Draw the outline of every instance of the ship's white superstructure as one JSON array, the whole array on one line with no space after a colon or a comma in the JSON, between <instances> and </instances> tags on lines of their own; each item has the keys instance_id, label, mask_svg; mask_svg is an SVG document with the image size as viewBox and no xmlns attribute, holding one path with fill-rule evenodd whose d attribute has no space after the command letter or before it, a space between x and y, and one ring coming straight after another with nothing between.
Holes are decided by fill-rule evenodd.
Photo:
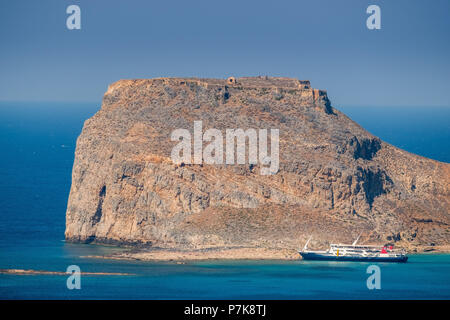
<instances>
[{"instance_id":1,"label":"ship's white superstructure","mask_svg":"<svg viewBox=\"0 0 450 320\"><path fill-rule=\"evenodd\" d=\"M406 262L408 258L404 249L395 249L391 246L361 245L357 245L359 237L351 244L331 244L329 249L321 251L307 249L311 238L308 240L303 249L299 251L300 255L306 260L322 260L345 261L367 261L390 262Z\"/></svg>"}]
</instances>

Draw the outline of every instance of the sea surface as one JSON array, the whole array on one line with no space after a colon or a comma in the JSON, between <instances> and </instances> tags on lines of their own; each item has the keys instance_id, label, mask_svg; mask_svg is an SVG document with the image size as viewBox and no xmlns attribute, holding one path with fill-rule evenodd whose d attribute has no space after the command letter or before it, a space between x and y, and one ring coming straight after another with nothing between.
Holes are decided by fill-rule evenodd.
<instances>
[{"instance_id":1,"label":"sea surface","mask_svg":"<svg viewBox=\"0 0 450 320\"><path fill-rule=\"evenodd\" d=\"M273 261L218 261L196 262L183 264L122 261L82 258L87 255L100 255L123 250L119 248L93 245L64 243L65 212L70 186L75 143L84 121L98 110L100 103L11 103L1 102L0 107L0 268L64 271L70 265L77 265L85 272L116 272L133 274L126 276L81 276L81 290L69 290L66 285L67 276L31 275L0 275L0 299L293 299L450 299L450 254L412 254L407 264L377 264L381 271L381 290L368 290L366 282L369 275L366 271L370 263L341 262ZM390 143L412 152L441 161L450 162L450 107L340 107L341 110L373 134Z\"/></svg>"}]
</instances>

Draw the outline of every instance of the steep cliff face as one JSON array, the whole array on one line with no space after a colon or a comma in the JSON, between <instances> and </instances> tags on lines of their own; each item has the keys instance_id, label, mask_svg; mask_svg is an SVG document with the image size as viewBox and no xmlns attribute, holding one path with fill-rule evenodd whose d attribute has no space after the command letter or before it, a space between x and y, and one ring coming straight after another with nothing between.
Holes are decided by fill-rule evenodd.
<instances>
[{"instance_id":1,"label":"steep cliff face","mask_svg":"<svg viewBox=\"0 0 450 320\"><path fill-rule=\"evenodd\" d=\"M254 77L234 80L165 78L144 80L121 80L111 85L105 95L101 110L85 123L77 144L66 218L66 240L78 242L98 242L148 245L173 248L195 248L235 246L295 248L310 235L320 244L336 241L349 241L362 231L366 242L396 242L402 246L419 248L449 244L450 165L415 155L389 145L366 131L332 106L325 91L310 88L310 82L284 78ZM170 140L174 129L188 129L193 136L194 121L202 121L203 129L214 128L224 133L229 128L279 129L279 170L274 175L260 175L261 164L221 165L174 163L171 158L172 149L177 143Z\"/></svg>"}]
</instances>

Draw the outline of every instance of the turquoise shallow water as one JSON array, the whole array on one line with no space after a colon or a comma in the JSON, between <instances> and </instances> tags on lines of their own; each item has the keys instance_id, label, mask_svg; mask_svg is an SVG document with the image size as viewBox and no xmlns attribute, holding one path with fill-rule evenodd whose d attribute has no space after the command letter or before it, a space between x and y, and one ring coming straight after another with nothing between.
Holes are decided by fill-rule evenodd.
<instances>
[{"instance_id":1,"label":"turquoise shallow water","mask_svg":"<svg viewBox=\"0 0 450 320\"><path fill-rule=\"evenodd\" d=\"M97 110L95 104L42 104L0 103L0 268L12 268L63 271L71 264L79 265L84 272L119 272L136 274L132 276L82 276L80 290L67 290L65 276L34 276L0 275L0 298L5 299L177 299L402 299L450 299L450 255L440 254L412 255L407 264L378 264L381 269L381 290L368 290L366 286L368 263L346 263L291 261L287 262L269 261L218 261L189 263L185 265L88 259L81 256L103 254L122 249L111 247L67 244L63 242L65 222L64 216L69 189L75 142L84 121ZM449 134L450 108L417 108L405 115L405 108L339 108L370 131L385 140L413 152L444 161L450 161Z\"/></svg>"},{"instance_id":2,"label":"turquoise shallow water","mask_svg":"<svg viewBox=\"0 0 450 320\"><path fill-rule=\"evenodd\" d=\"M24 265L28 267L64 270L70 264L78 264L82 271L97 272L123 272L136 274L132 276L81 276L81 290L67 290L65 276L52 276L38 275L34 276L0 275L0 297L11 299L158 299L450 299L450 277L449 273L450 255L412 255L409 262L405 264L377 264L381 271L381 290L368 290L366 284L368 263L351 263L291 261L287 262L271 261L210 261L190 263L183 265L174 264L100 260L79 258L77 255L109 248L89 248L89 246L60 244L59 246L30 250L27 260L22 257L25 252L15 254L11 252L14 262L11 266Z\"/></svg>"}]
</instances>

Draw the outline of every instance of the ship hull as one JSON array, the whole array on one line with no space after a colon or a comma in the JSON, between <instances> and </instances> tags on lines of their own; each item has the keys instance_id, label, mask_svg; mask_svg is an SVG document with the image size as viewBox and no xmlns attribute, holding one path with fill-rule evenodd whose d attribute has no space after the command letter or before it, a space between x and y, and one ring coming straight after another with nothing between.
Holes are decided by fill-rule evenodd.
<instances>
[{"instance_id":1,"label":"ship hull","mask_svg":"<svg viewBox=\"0 0 450 320\"><path fill-rule=\"evenodd\" d=\"M348 261L371 262L398 262L402 263L406 262L408 258L407 256L393 257L383 257L379 256L375 257L351 256L341 256L326 254L310 252L299 252L303 259L306 260L332 261Z\"/></svg>"}]
</instances>

